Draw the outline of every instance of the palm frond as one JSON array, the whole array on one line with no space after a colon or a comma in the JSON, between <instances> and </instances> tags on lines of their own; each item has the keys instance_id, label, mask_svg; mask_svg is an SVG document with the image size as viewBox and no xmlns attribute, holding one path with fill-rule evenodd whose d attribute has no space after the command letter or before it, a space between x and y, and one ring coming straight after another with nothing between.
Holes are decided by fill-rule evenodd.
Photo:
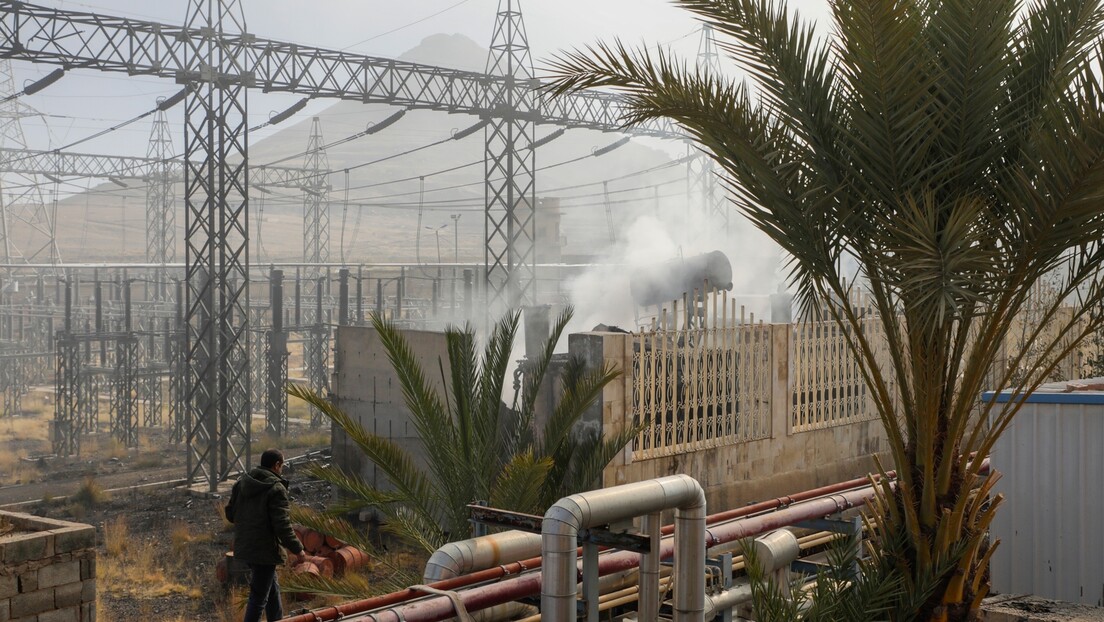
<instances>
[{"instance_id":1,"label":"palm frond","mask_svg":"<svg viewBox=\"0 0 1104 622\"><path fill-rule=\"evenodd\" d=\"M553 464L551 458L539 458L530 452L524 452L513 456L512 460L505 465L499 478L496 479L489 501L493 507L505 507L528 513L541 513L547 508L542 505L541 488Z\"/></svg>"},{"instance_id":2,"label":"palm frond","mask_svg":"<svg viewBox=\"0 0 1104 622\"><path fill-rule=\"evenodd\" d=\"M347 521L342 518L300 506L292 508L290 515L293 522L335 538L348 545L355 547L371 557L377 557L381 555L375 544L366 532L354 527Z\"/></svg>"},{"instance_id":3,"label":"palm frond","mask_svg":"<svg viewBox=\"0 0 1104 622\"><path fill-rule=\"evenodd\" d=\"M287 394L304 400L341 428L370 462L384 474L406 504L416 507L425 516L438 516L442 510L437 504L440 495L431 479L420 470L412 458L392 441L367 432L356 422L330 402L308 389L294 385L289 385Z\"/></svg>"}]
</instances>

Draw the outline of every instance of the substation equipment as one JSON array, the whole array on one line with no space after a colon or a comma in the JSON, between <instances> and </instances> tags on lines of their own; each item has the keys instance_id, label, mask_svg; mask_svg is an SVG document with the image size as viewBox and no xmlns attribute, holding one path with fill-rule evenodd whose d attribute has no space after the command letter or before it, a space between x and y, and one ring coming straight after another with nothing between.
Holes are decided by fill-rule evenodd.
<instances>
[{"instance_id":1,"label":"substation equipment","mask_svg":"<svg viewBox=\"0 0 1104 622\"><path fill-rule=\"evenodd\" d=\"M404 110L424 109L474 116L484 133L484 262L464 271L464 304L478 291L489 308L514 308L535 302L536 128L540 124L685 140L673 123L659 119L625 129L619 97L591 91L550 98L534 74L523 18L516 0L500 0L485 73L463 71L259 38L247 31L240 0L188 0L184 26L44 7L13 0L0 0L0 86L14 93L11 59L58 66L49 81L76 69L165 78L182 86L178 95L159 102L146 158L28 150L18 120L30 112L17 98L0 103L0 120L7 147L0 154L0 174L99 177L121 184L137 178L147 184L146 264L93 265L65 264L56 239L56 209L40 198L4 204L0 241L4 270L0 278L0 387L6 412L15 411L21 391L45 380L55 364L54 452L65 456L79 452L81 435L97 425L100 394L109 394L110 432L128 445L135 442L138 425L166 425L188 448L187 481L212 489L250 464L250 417L265 412L267 429L277 435L286 431L288 342L300 335L310 387L325 391L332 324L363 322L367 311L395 298L401 314L405 276L371 276L361 267L330 263L328 163L319 125L314 123L303 167L254 167L249 164L248 92L254 90L302 95L388 105ZM250 187L263 192L266 187L297 188L304 194L304 261L261 270L250 264ZM174 160L164 112L180 102L185 106L184 158ZM184 257L175 258L174 182L184 187ZM8 224L17 218L43 237L21 248L8 235ZM14 298L15 271L33 270L35 294ZM714 177L707 159L696 158L689 183L705 187ZM703 37L702 60L716 64L713 39ZM133 300L133 284L143 283L143 300ZM162 404L168 404L167 422L161 422ZM294 296L286 294L294 270Z\"/></svg>"}]
</instances>

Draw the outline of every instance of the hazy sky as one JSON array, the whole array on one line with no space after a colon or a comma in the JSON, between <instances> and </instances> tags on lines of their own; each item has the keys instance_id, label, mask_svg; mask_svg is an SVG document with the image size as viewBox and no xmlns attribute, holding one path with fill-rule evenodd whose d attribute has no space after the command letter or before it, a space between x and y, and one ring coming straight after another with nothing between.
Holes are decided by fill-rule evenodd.
<instances>
[{"instance_id":1,"label":"hazy sky","mask_svg":"<svg viewBox=\"0 0 1104 622\"><path fill-rule=\"evenodd\" d=\"M499 0L241 0L249 31L257 36L388 57L397 56L418 44L424 37L437 33L462 33L484 46L489 42ZM535 64L559 50L619 37L630 42L667 43L684 54L695 55L699 37L697 23L690 14L674 7L668 0L529 0L521 2ZM58 83L36 95L23 98L23 102L50 116L45 123L29 120L24 123L31 148L56 148L151 109L158 97L175 93L180 87L167 80L75 70ZM92 12L182 25L188 5L187 0L35 0L37 4L75 11ZM144 154L149 130L147 122L141 122L80 146L75 151L129 155ZM249 95L252 124L258 123L297 100L297 96L257 93ZM54 67L17 61L13 63L17 86L48 73ZM825 0L799 0L791 5L813 18L822 17ZM313 102L300 115L313 114L332 103L324 100ZM174 134L181 131L179 115L173 115Z\"/></svg>"}]
</instances>

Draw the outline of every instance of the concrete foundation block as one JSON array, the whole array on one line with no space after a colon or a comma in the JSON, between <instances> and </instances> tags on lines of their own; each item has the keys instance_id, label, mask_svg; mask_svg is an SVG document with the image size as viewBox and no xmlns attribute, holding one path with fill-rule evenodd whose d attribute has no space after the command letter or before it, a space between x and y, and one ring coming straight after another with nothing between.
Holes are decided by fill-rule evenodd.
<instances>
[{"instance_id":1,"label":"concrete foundation block","mask_svg":"<svg viewBox=\"0 0 1104 622\"><path fill-rule=\"evenodd\" d=\"M14 575L0 575L0 599L7 599L19 593L18 584L18 578Z\"/></svg>"},{"instance_id":2,"label":"concrete foundation block","mask_svg":"<svg viewBox=\"0 0 1104 622\"><path fill-rule=\"evenodd\" d=\"M94 556L80 560L81 566L81 580L86 580L95 578L96 574L96 559Z\"/></svg>"},{"instance_id":3,"label":"concrete foundation block","mask_svg":"<svg viewBox=\"0 0 1104 622\"><path fill-rule=\"evenodd\" d=\"M54 548L56 553L60 554L94 548L96 545L96 532L94 527L87 526L78 527L54 530Z\"/></svg>"},{"instance_id":4,"label":"concrete foundation block","mask_svg":"<svg viewBox=\"0 0 1104 622\"><path fill-rule=\"evenodd\" d=\"M58 586L55 589L55 606L59 608L78 607L83 601L82 597L83 585L81 582L76 582Z\"/></svg>"},{"instance_id":5,"label":"concrete foundation block","mask_svg":"<svg viewBox=\"0 0 1104 622\"><path fill-rule=\"evenodd\" d=\"M81 622L81 611L79 606L75 606L55 610L38 615L38 622Z\"/></svg>"},{"instance_id":6,"label":"concrete foundation block","mask_svg":"<svg viewBox=\"0 0 1104 622\"><path fill-rule=\"evenodd\" d=\"M17 619L36 615L53 609L55 592L53 588L48 588L29 593L20 594L11 598L11 618Z\"/></svg>"},{"instance_id":7,"label":"concrete foundation block","mask_svg":"<svg viewBox=\"0 0 1104 622\"><path fill-rule=\"evenodd\" d=\"M26 570L18 575L18 593L30 593L38 590L40 586L39 584L38 571L36 570Z\"/></svg>"},{"instance_id":8,"label":"concrete foundation block","mask_svg":"<svg viewBox=\"0 0 1104 622\"><path fill-rule=\"evenodd\" d=\"M48 556L47 539L42 537L40 533L27 533L12 536L0 544L0 558L4 565L13 565L32 560L41 559Z\"/></svg>"},{"instance_id":9,"label":"concrete foundation block","mask_svg":"<svg viewBox=\"0 0 1104 622\"><path fill-rule=\"evenodd\" d=\"M55 563L42 568L39 572L39 584L40 588L44 588L53 587L66 584L77 583L81 580L81 575L80 562L75 560L62 563Z\"/></svg>"}]
</instances>

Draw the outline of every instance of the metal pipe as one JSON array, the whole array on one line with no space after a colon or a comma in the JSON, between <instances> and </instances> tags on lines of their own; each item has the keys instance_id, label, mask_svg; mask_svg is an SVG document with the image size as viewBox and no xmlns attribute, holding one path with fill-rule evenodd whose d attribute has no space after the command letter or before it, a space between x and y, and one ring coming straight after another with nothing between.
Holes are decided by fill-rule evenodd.
<instances>
[{"instance_id":1,"label":"metal pipe","mask_svg":"<svg viewBox=\"0 0 1104 622\"><path fill-rule=\"evenodd\" d=\"M422 580L427 584L456 577L507 563L519 561L533 556L541 552L541 535L512 530L460 541L447 543L435 551L427 561Z\"/></svg>"},{"instance_id":2,"label":"metal pipe","mask_svg":"<svg viewBox=\"0 0 1104 622\"><path fill-rule=\"evenodd\" d=\"M407 589L385 595L324 608L288 618L283 622L328 622L370 612L375 622L436 622L455 616L450 599L439 597L411 601L421 596L417 591ZM471 611L534 595L541 591L542 574L530 571L541 566L542 559L534 558L438 582L430 586L444 590L456 590L481 583L492 582L459 592L466 609ZM713 515L736 525L755 518L747 515L777 509L769 515L787 525L831 514L822 504L809 504L814 493L829 494L850 490L850 500L856 506L864 504L874 495L869 478L857 478L848 481ZM603 557L599 566L600 574L607 575L634 568L640 557L634 553L617 552ZM730 534L731 527L726 528L720 539L712 527L706 532L715 546L768 531L777 527L763 529L755 534L737 532ZM674 546L663 545L659 555L666 557L673 553ZM830 507L838 507L839 500L833 499ZM980 473L987 473L987 465L983 465Z\"/></svg>"},{"instance_id":3,"label":"metal pipe","mask_svg":"<svg viewBox=\"0 0 1104 622\"><path fill-rule=\"evenodd\" d=\"M652 546L649 553L641 555L640 566L639 588L640 592L639 618L643 620L657 620L660 604L660 564L661 560L658 552L662 526L660 513L652 513L643 517L640 530L651 539Z\"/></svg>"},{"instance_id":4,"label":"metal pipe","mask_svg":"<svg viewBox=\"0 0 1104 622\"><path fill-rule=\"evenodd\" d=\"M485 582L497 582L485 587L496 593L484 596L482 587L464 591L464 602L470 611L478 609L477 603L485 600L489 606L505 601L494 602L499 597L509 600L533 596L540 591L540 575L536 573L522 574L542 566L542 558L535 557L524 560L434 583L430 586L444 590L455 590ZM394 607L419 597L420 593L406 588L398 592L324 608L287 619L283 622L327 622L387 607ZM816 494L831 494L842 489L852 489L870 482L869 478L856 478L848 481L712 515L720 520L729 520L754 513L767 511L790 505L799 499L806 500ZM440 599L441 617L431 619L438 620L450 617L451 603L445 599ZM673 532L673 526L665 526L660 532L667 533ZM519 575L512 579L506 579L512 575Z\"/></svg>"},{"instance_id":5,"label":"metal pipe","mask_svg":"<svg viewBox=\"0 0 1104 622\"><path fill-rule=\"evenodd\" d=\"M704 567L705 551L702 541L705 531L705 494L699 483L688 475L678 475L572 495L561 500L548 509L542 523L542 548L546 578L541 590L541 613L553 622L567 622L576 619L577 569L578 555L576 543L580 529L675 508L675 547L679 554L675 558L675 574L685 579L676 584L674 615L675 622L701 621L704 610L704 576L694 570ZM634 564L640 562L637 554L631 553Z\"/></svg>"}]
</instances>

